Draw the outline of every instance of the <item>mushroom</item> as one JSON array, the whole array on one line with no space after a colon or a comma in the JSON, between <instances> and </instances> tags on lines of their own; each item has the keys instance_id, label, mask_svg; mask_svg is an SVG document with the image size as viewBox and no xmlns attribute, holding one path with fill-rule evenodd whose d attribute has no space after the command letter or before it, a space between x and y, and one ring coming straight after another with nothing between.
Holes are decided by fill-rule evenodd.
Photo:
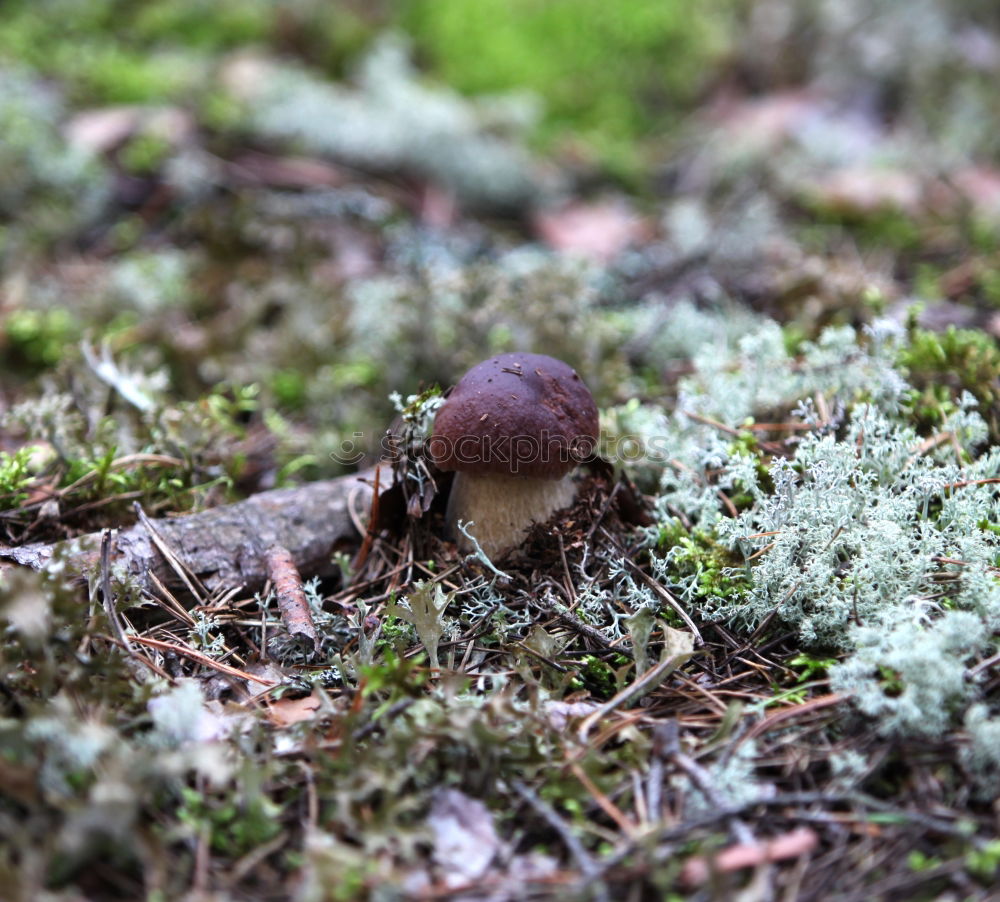
<instances>
[{"instance_id":1,"label":"mushroom","mask_svg":"<svg viewBox=\"0 0 1000 902\"><path fill-rule=\"evenodd\" d=\"M516 547L533 522L546 522L554 512L573 503L578 489L571 473L578 463L592 456L598 439L598 411L592 395L573 368L550 356L526 353L500 354L473 367L462 377L436 415L428 450L439 469L455 472L446 514L448 526L463 551L471 550L469 540L456 529L459 521L476 524L472 532L485 554L497 559Z\"/></svg>"}]
</instances>

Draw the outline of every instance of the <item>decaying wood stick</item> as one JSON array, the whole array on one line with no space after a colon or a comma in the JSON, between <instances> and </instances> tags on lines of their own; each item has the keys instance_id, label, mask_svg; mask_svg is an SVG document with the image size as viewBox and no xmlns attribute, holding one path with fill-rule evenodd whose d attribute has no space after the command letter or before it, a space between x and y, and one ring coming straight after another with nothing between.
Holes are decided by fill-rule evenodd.
<instances>
[{"instance_id":1,"label":"decaying wood stick","mask_svg":"<svg viewBox=\"0 0 1000 902\"><path fill-rule=\"evenodd\" d=\"M349 508L352 501L365 510L370 506L372 470L359 474L260 493L240 502L189 515L149 521L157 535L210 590L220 586L243 586L252 591L262 586L267 578L266 548L278 544L287 549L300 573L312 575L332 572L331 551L339 541L358 541L360 537ZM118 533L111 541L110 560L115 569L122 567L145 589L154 591L153 575L165 585L178 586L178 577L164 557L146 526L141 522ZM65 559L73 572L85 577L99 571L101 532L54 544L39 543L13 548L0 548L0 569L6 561L40 571L57 555Z\"/></svg>"},{"instance_id":2,"label":"decaying wood stick","mask_svg":"<svg viewBox=\"0 0 1000 902\"><path fill-rule=\"evenodd\" d=\"M309 606L302 579L291 554L287 549L279 545L273 545L266 551L266 562L269 576L273 584L280 616L290 636L307 645L310 652L315 651L319 643L319 639Z\"/></svg>"}]
</instances>

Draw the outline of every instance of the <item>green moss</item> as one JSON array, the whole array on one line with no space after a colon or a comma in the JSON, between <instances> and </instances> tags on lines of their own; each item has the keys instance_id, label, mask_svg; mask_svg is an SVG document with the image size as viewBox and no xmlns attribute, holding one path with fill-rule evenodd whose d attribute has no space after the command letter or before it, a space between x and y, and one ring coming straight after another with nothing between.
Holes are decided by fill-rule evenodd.
<instances>
[{"instance_id":1,"label":"green moss","mask_svg":"<svg viewBox=\"0 0 1000 902\"><path fill-rule=\"evenodd\" d=\"M179 65L176 57L133 46L115 36L129 33L127 12L114 0L99 0L84 4L53 0L31 3L13 1L5 10L5 25L0 31L0 58L5 57L61 80L73 100L89 103L119 103L142 102L176 96L191 83L193 75L189 66Z\"/></svg>"},{"instance_id":2,"label":"green moss","mask_svg":"<svg viewBox=\"0 0 1000 902\"><path fill-rule=\"evenodd\" d=\"M824 678L830 668L837 663L837 658L818 657L804 652L797 655L788 661L788 666L792 668L798 672L797 683L803 683Z\"/></svg>"},{"instance_id":3,"label":"green moss","mask_svg":"<svg viewBox=\"0 0 1000 902\"><path fill-rule=\"evenodd\" d=\"M549 139L569 125L608 161L624 164L635 158L635 139L655 133L690 105L704 86L707 71L726 43L726 2L708 2L694 5L676 0L625 0L611 5L600 0L478 0L397 0L403 23L410 29L437 74L461 90L477 94L527 89L543 97L549 116L543 133Z\"/></svg>"},{"instance_id":4,"label":"green moss","mask_svg":"<svg viewBox=\"0 0 1000 902\"><path fill-rule=\"evenodd\" d=\"M41 67L59 78L68 86L72 100L112 104L137 103L179 98L193 86L194 79L190 64L191 60L171 55L150 53L101 40L83 42L74 47L59 44Z\"/></svg>"},{"instance_id":5,"label":"green moss","mask_svg":"<svg viewBox=\"0 0 1000 902\"><path fill-rule=\"evenodd\" d=\"M801 353L804 344L810 337L805 327L801 323L793 322L782 326L782 333L783 341L786 353L789 357L794 357Z\"/></svg>"},{"instance_id":6,"label":"green moss","mask_svg":"<svg viewBox=\"0 0 1000 902\"><path fill-rule=\"evenodd\" d=\"M372 36L372 26L360 15L317 0L280 4L267 0L223 0L212 4L203 0L154 0L140 5L123 0L12 0L4 4L4 21L0 33L0 56L61 80L74 101L81 103L138 103L169 99L188 100L195 81L201 81L200 62L211 54L251 44L271 44L285 51L289 45L329 70L342 70L346 59L360 50Z\"/></svg>"},{"instance_id":7,"label":"green moss","mask_svg":"<svg viewBox=\"0 0 1000 902\"><path fill-rule=\"evenodd\" d=\"M911 326L909 345L901 351L900 363L908 372L909 381L917 391L909 403L916 421L923 430L934 429L957 409L957 404L963 392L968 392L979 402L981 412L989 425L992 437L996 440L1000 433L1000 352L996 340L984 332L950 327L942 333Z\"/></svg>"},{"instance_id":8,"label":"green moss","mask_svg":"<svg viewBox=\"0 0 1000 902\"><path fill-rule=\"evenodd\" d=\"M5 362L9 365L36 370L52 367L61 360L67 347L77 343L80 333L80 325L70 311L63 307L44 311L31 309L14 310L0 325L0 346L6 338Z\"/></svg>"},{"instance_id":9,"label":"green moss","mask_svg":"<svg viewBox=\"0 0 1000 902\"><path fill-rule=\"evenodd\" d=\"M27 496L22 490L32 481L33 476L30 470L30 460L33 454L38 450L37 446L27 446L19 449L12 454L5 452L0 452L0 509L17 506Z\"/></svg>"},{"instance_id":10,"label":"green moss","mask_svg":"<svg viewBox=\"0 0 1000 902\"><path fill-rule=\"evenodd\" d=\"M214 797L189 787L180 787L181 803L176 812L180 823L188 828L194 836L207 836L214 850L227 855L241 855L274 838L281 828L275 817L281 811L278 805L255 789L253 780L247 780L246 798L241 798L238 791Z\"/></svg>"},{"instance_id":11,"label":"green moss","mask_svg":"<svg viewBox=\"0 0 1000 902\"><path fill-rule=\"evenodd\" d=\"M54 393L21 404L10 412L6 426L24 434L29 441L44 442L48 452L32 474L58 486L67 505L86 511L90 501L99 501L101 522L119 523L129 517L133 501L138 499L148 510L185 511L197 506L208 493L226 498L232 488L252 478L255 461L245 452L248 421L257 413L256 387L232 388L224 386L197 401L162 407L141 414L126 405L114 405L114 413L103 412L108 401L107 388L78 374L76 384L80 399ZM36 515L29 510L16 513L20 476L11 463L12 496L8 497L0 474L0 510L12 511L11 518L29 522ZM136 395L146 395L152 387L134 373L130 378ZM149 462L135 454L161 455L164 460ZM100 406L80 405L81 399L93 397ZM84 513L87 528L95 523Z\"/></svg>"},{"instance_id":12,"label":"green moss","mask_svg":"<svg viewBox=\"0 0 1000 902\"><path fill-rule=\"evenodd\" d=\"M137 135L128 142L121 152L120 160L125 169L136 175L146 175L157 171L171 151L171 143L157 134L145 133Z\"/></svg>"},{"instance_id":13,"label":"green moss","mask_svg":"<svg viewBox=\"0 0 1000 902\"><path fill-rule=\"evenodd\" d=\"M825 251L842 243L845 232L864 249L890 249L898 252L917 251L923 245L925 238L921 223L908 213L892 208L882 208L863 213L848 212L827 206L815 199L807 198L805 204L810 215L810 222L800 230L800 236L806 246Z\"/></svg>"},{"instance_id":14,"label":"green moss","mask_svg":"<svg viewBox=\"0 0 1000 902\"><path fill-rule=\"evenodd\" d=\"M581 688L586 688L598 697L609 698L615 693L617 686L615 670L607 663L601 659L594 656L587 656L582 660L579 675L573 683Z\"/></svg>"},{"instance_id":15,"label":"green moss","mask_svg":"<svg viewBox=\"0 0 1000 902\"><path fill-rule=\"evenodd\" d=\"M992 840L966 853L966 863L968 868L977 878L985 883L995 884L1000 867L1000 840Z\"/></svg>"},{"instance_id":16,"label":"green moss","mask_svg":"<svg viewBox=\"0 0 1000 902\"><path fill-rule=\"evenodd\" d=\"M271 382L271 388L278 404L286 408L295 410L299 409L305 404L307 388L305 375L302 371L293 369L282 369L273 374Z\"/></svg>"},{"instance_id":17,"label":"green moss","mask_svg":"<svg viewBox=\"0 0 1000 902\"><path fill-rule=\"evenodd\" d=\"M670 582L689 586L688 591L701 598L736 598L745 590L747 583L743 577L735 575L735 570L742 562L731 552L716 541L711 531L703 529L686 530L676 519L660 526L657 542L658 549L668 551L669 566L666 572Z\"/></svg>"},{"instance_id":18,"label":"green moss","mask_svg":"<svg viewBox=\"0 0 1000 902\"><path fill-rule=\"evenodd\" d=\"M207 50L227 49L246 43L264 40L273 26L276 10L270 0L224 0L210 3L203 0L156 0L139 5L132 24L133 34L138 38L150 41L170 41Z\"/></svg>"},{"instance_id":19,"label":"green moss","mask_svg":"<svg viewBox=\"0 0 1000 902\"><path fill-rule=\"evenodd\" d=\"M207 91L198 101L198 118L206 127L218 131L229 131L236 130L240 125L243 115L240 105L233 97L220 88L216 87Z\"/></svg>"}]
</instances>

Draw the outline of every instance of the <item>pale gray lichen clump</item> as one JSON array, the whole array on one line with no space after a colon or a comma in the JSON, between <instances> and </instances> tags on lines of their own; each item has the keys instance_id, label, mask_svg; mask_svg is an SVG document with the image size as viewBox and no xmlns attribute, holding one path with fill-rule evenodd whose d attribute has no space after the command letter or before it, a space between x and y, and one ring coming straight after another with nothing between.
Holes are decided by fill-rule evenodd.
<instances>
[{"instance_id":1,"label":"pale gray lichen clump","mask_svg":"<svg viewBox=\"0 0 1000 902\"><path fill-rule=\"evenodd\" d=\"M680 544L653 552L654 572L700 614L750 631L773 616L794 628L805 648L846 650L849 656L831 670L832 688L853 695L859 708L889 733L935 736L956 725L979 693L967 667L987 653L1000 620L1000 589L993 569L1000 551L1000 541L989 525L1000 521L1000 506L992 480L1000 476L1000 449L984 450L988 431L970 396L942 426L937 442L920 438L908 423L908 385L896 362L906 336L890 324L878 323L863 341L850 329L829 329L795 360L787 354L776 326L768 324L738 340L731 354L694 354L695 372L683 381L676 413L633 405L607 418L647 447L668 449L638 462L638 472L648 480L660 473L655 499L660 513L651 540L682 517L743 564L725 569L726 591L715 593L679 564L686 551ZM766 468L729 433L691 415L737 424L756 411L793 408L801 399L794 419L811 426L789 457L776 457ZM718 497L718 488L750 501L737 517L728 516ZM975 736L986 735L996 724L976 708ZM990 764L977 739L969 753L982 771ZM817 397L822 397L828 420L816 413Z\"/></svg>"},{"instance_id":2,"label":"pale gray lichen clump","mask_svg":"<svg viewBox=\"0 0 1000 902\"><path fill-rule=\"evenodd\" d=\"M15 239L33 238L49 239L68 234L94 217L106 200L108 189L106 174L91 154L69 145L59 130L64 111L60 98L54 90L44 87L21 71L0 68L0 242L0 259L15 250ZM18 220L18 237L3 223L16 216Z\"/></svg>"},{"instance_id":3,"label":"pale gray lichen clump","mask_svg":"<svg viewBox=\"0 0 1000 902\"><path fill-rule=\"evenodd\" d=\"M756 779L756 760L757 750L753 741L749 740L736 746L730 755L723 756L709 764L705 771L709 783L716 795L708 800L701 791L687 792L685 813L689 816L705 816L716 812L716 801L731 806L739 806L774 794L773 787ZM687 789L691 778L686 774L672 777L673 786L683 791Z\"/></svg>"},{"instance_id":4,"label":"pale gray lichen clump","mask_svg":"<svg viewBox=\"0 0 1000 902\"><path fill-rule=\"evenodd\" d=\"M858 706L865 714L875 719L886 733L940 736L952 724L953 714L975 698L976 685L967 679L965 663L982 649L986 638L986 629L981 619L970 611L950 610L935 618L923 616L904 601L897 605L885 605L883 614L891 617L875 618L871 624L853 628L850 633L857 651L833 671L832 684L836 691L855 693Z\"/></svg>"},{"instance_id":5,"label":"pale gray lichen clump","mask_svg":"<svg viewBox=\"0 0 1000 902\"><path fill-rule=\"evenodd\" d=\"M513 133L523 129L513 106L468 102L449 90L423 85L409 62L405 43L392 37L379 41L359 67L354 91L334 84L296 67L246 58L230 68L229 81L244 102L245 124L256 133L269 138L289 141L309 152L327 155L341 162L379 172L410 172L451 190L466 204L491 208L515 207L536 200L541 187L536 165L516 140L502 136L501 131Z\"/></svg>"},{"instance_id":6,"label":"pale gray lichen clump","mask_svg":"<svg viewBox=\"0 0 1000 902\"><path fill-rule=\"evenodd\" d=\"M976 779L980 795L987 800L994 800L1000 793L1000 717L990 716L989 707L984 704L974 704L968 710L965 717L965 727L969 734L969 744L963 752L963 762Z\"/></svg>"},{"instance_id":7,"label":"pale gray lichen clump","mask_svg":"<svg viewBox=\"0 0 1000 902\"><path fill-rule=\"evenodd\" d=\"M843 438L814 434L805 437L792 460L778 459L768 469L775 491L762 497L751 473L742 473L743 487L759 495L757 504L738 518L719 520L719 535L748 558L766 548L754 570L749 596L720 606L721 614L752 624L774 609L810 643L844 644L848 622L881 622L890 608L895 619L902 605L919 614L932 610L939 595L940 558L958 558L966 544L968 528L992 513L995 504L988 491L969 491L968 498L949 495L949 486L975 477L981 466L962 466L919 453L920 440L911 429L894 424L868 404L855 409ZM985 438L985 428L978 419L971 425L972 440ZM979 463L989 471L995 470L999 456L992 454ZM972 443L956 429L967 446Z\"/></svg>"}]
</instances>

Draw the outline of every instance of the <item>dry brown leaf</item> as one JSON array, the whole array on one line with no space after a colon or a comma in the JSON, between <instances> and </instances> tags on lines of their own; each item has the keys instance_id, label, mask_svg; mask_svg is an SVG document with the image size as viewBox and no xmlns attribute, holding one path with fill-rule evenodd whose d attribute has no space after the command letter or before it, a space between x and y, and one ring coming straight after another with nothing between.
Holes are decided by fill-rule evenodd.
<instances>
[{"instance_id":1,"label":"dry brown leaf","mask_svg":"<svg viewBox=\"0 0 1000 902\"><path fill-rule=\"evenodd\" d=\"M808 192L825 207L843 214L867 216L883 210L895 210L912 215L918 213L922 205L923 189L920 179L916 174L897 170L867 166L858 166L838 170L808 187Z\"/></svg>"},{"instance_id":2,"label":"dry brown leaf","mask_svg":"<svg viewBox=\"0 0 1000 902\"><path fill-rule=\"evenodd\" d=\"M278 188L291 188L336 187L345 183L346 177L342 169L326 161L310 157L276 156L252 151L240 154L231 162L229 170L235 181Z\"/></svg>"},{"instance_id":3,"label":"dry brown leaf","mask_svg":"<svg viewBox=\"0 0 1000 902\"><path fill-rule=\"evenodd\" d=\"M268 717L275 726L282 727L287 727L293 724L314 719L322 704L322 699L314 692L308 696L297 698L284 697L275 701L268 706Z\"/></svg>"},{"instance_id":4,"label":"dry brown leaf","mask_svg":"<svg viewBox=\"0 0 1000 902\"><path fill-rule=\"evenodd\" d=\"M716 104L709 117L726 131L732 133L734 139L751 150L763 151L776 148L792 137L803 121L815 111L819 101L815 96L800 90L776 92L751 99L741 99L724 98Z\"/></svg>"},{"instance_id":5,"label":"dry brown leaf","mask_svg":"<svg viewBox=\"0 0 1000 902\"><path fill-rule=\"evenodd\" d=\"M186 142L195 132L194 118L184 110L174 107L149 107L126 105L99 109L85 110L72 117L65 127L66 137L70 144L96 154L107 153L119 147L132 136L140 132L157 136L175 147Z\"/></svg>"},{"instance_id":6,"label":"dry brown leaf","mask_svg":"<svg viewBox=\"0 0 1000 902\"><path fill-rule=\"evenodd\" d=\"M601 262L607 262L615 257L630 245L643 239L648 231L647 225L624 204L615 201L595 204L572 204L561 209L540 212L535 219L535 229L542 241L555 250Z\"/></svg>"},{"instance_id":7,"label":"dry brown leaf","mask_svg":"<svg viewBox=\"0 0 1000 902\"><path fill-rule=\"evenodd\" d=\"M950 180L958 189L979 215L995 220L1000 220L1000 170L983 166L971 166L951 174Z\"/></svg>"}]
</instances>

